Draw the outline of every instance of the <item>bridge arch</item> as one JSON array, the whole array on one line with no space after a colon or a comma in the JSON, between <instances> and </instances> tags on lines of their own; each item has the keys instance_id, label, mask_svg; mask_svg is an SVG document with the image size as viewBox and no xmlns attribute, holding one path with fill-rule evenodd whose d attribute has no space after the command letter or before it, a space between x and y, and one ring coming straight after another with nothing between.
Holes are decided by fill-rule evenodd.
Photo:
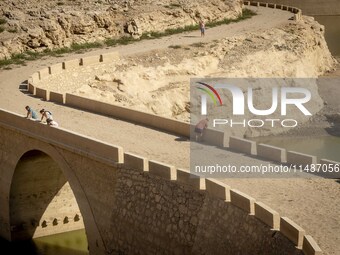
<instances>
[{"instance_id":1,"label":"bridge arch","mask_svg":"<svg viewBox=\"0 0 340 255\"><path fill-rule=\"evenodd\" d=\"M8 180L6 190L8 201L8 220L10 233L7 235L9 240L19 240L26 239L78 229L85 227L88 244L91 250L103 249L103 245L93 213L85 192L72 166L63 155L55 146L34 139L30 139L26 143L22 143L14 149L8 159ZM63 206L65 215L60 215L52 216L53 212L57 206L60 212L60 206ZM43 188L39 189L42 183Z\"/></svg>"}]
</instances>

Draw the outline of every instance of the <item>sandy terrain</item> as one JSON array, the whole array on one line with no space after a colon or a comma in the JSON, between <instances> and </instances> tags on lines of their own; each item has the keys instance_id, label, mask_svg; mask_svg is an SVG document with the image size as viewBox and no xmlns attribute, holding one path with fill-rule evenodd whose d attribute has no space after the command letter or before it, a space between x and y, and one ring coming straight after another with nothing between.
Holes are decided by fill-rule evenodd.
<instances>
[{"instance_id":1,"label":"sandy terrain","mask_svg":"<svg viewBox=\"0 0 340 255\"><path fill-rule=\"evenodd\" d=\"M28 78L30 74L48 65L60 62L66 59L78 58L83 56L96 55L107 51L118 50L124 55L130 55L156 49L166 48L171 45L189 44L202 41L207 42L218 38L238 35L255 30L260 31L287 23L291 15L286 12L275 12L270 9L259 8L260 14L250 20L238 23L207 30L207 35L204 39L198 38L198 32L168 37L150 41L144 41L131 45L93 51L80 55L70 55L60 58L47 58L29 63L29 66L16 67L11 70L0 70L0 108L24 114L24 105L31 105L34 109L45 108L52 111L60 125L70 130L114 144L122 146L126 150L153 159L176 165L185 168L189 168L189 143L173 135L114 119L89 113L75 109L65 107L31 97L19 91L18 87L20 83ZM305 228L306 232L314 237L326 254L340 255L339 239L340 235L340 184L334 180L316 179L227 179L226 183L264 202L284 215L289 217ZM248 158L229 152L225 152L229 157L239 161L246 161Z\"/></svg>"}]
</instances>

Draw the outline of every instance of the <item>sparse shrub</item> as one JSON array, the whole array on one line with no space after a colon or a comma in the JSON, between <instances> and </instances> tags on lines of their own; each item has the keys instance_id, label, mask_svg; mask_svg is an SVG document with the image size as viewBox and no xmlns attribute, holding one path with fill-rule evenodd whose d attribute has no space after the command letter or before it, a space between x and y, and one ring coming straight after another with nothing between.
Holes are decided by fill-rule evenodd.
<instances>
[{"instance_id":1,"label":"sparse shrub","mask_svg":"<svg viewBox=\"0 0 340 255\"><path fill-rule=\"evenodd\" d=\"M0 25L6 24L7 22L5 19L1 18L0 19Z\"/></svg>"},{"instance_id":2,"label":"sparse shrub","mask_svg":"<svg viewBox=\"0 0 340 255\"><path fill-rule=\"evenodd\" d=\"M71 50L76 51L80 50L84 50L94 48L98 48L102 46L102 44L98 42L87 42L85 43L79 44L75 43L71 45ZM61 52L64 53L68 53L66 52Z\"/></svg>"},{"instance_id":3,"label":"sparse shrub","mask_svg":"<svg viewBox=\"0 0 340 255\"><path fill-rule=\"evenodd\" d=\"M0 33L4 32L5 28L4 30L4 27L0 26Z\"/></svg>"},{"instance_id":4,"label":"sparse shrub","mask_svg":"<svg viewBox=\"0 0 340 255\"><path fill-rule=\"evenodd\" d=\"M16 33L19 31L15 28L11 28L11 29L6 30L11 33Z\"/></svg>"},{"instance_id":5,"label":"sparse shrub","mask_svg":"<svg viewBox=\"0 0 340 255\"><path fill-rule=\"evenodd\" d=\"M171 45L169 46L168 47L168 48L177 49L178 49L182 47L179 45Z\"/></svg>"},{"instance_id":6,"label":"sparse shrub","mask_svg":"<svg viewBox=\"0 0 340 255\"><path fill-rule=\"evenodd\" d=\"M204 47L205 43L199 42L198 43L194 43L189 46L196 47Z\"/></svg>"},{"instance_id":7,"label":"sparse shrub","mask_svg":"<svg viewBox=\"0 0 340 255\"><path fill-rule=\"evenodd\" d=\"M182 6L179 4L172 3L168 5L163 6L166 8L171 9L179 8Z\"/></svg>"},{"instance_id":8,"label":"sparse shrub","mask_svg":"<svg viewBox=\"0 0 340 255\"><path fill-rule=\"evenodd\" d=\"M133 37L127 36L123 36L123 37L116 39L114 39L110 38L105 40L104 43L107 46L125 45L126 45L138 40L139 39L134 39ZM145 39L144 37L143 39Z\"/></svg>"}]
</instances>

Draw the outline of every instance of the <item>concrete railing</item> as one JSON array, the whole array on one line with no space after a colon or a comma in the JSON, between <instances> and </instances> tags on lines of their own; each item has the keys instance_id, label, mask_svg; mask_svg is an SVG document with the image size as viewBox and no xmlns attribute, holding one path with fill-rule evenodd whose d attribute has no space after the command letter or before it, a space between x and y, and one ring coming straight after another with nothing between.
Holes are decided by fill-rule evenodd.
<instances>
[{"instance_id":1,"label":"concrete railing","mask_svg":"<svg viewBox=\"0 0 340 255\"><path fill-rule=\"evenodd\" d=\"M301 20L302 16L302 10L298 8L285 5L281 4L269 3L265 2L251 1L245 1L243 2L245 6L251 6L264 7L276 9L288 11L294 14L295 20Z\"/></svg>"},{"instance_id":2,"label":"concrete railing","mask_svg":"<svg viewBox=\"0 0 340 255\"><path fill-rule=\"evenodd\" d=\"M287 151L286 149L273 146L261 143L258 144L254 141L236 137L229 137L229 149L234 151L241 152L247 155L251 155L256 156L262 159L280 163L294 165L298 168L302 168L308 166L316 167L319 171L308 171L312 173L319 174L324 177L329 178L340 178L340 173L338 169L340 168L340 162L333 161L325 159L319 159L315 156L293 151Z\"/></svg>"},{"instance_id":3,"label":"concrete railing","mask_svg":"<svg viewBox=\"0 0 340 255\"><path fill-rule=\"evenodd\" d=\"M194 126L188 123L163 117L156 115L126 108L120 106L102 102L67 93L65 94L46 90L35 85L38 82L54 74L63 72L67 69L76 69L81 67L98 63L107 63L116 61L120 58L117 52L113 52L96 56L92 56L79 59L71 60L56 64L38 71L30 76L28 89L30 93L42 99L72 107L117 118L131 122L147 126L188 138L194 134ZM212 129L206 129L203 136L204 142L208 144L213 145L249 155L256 156L263 159L280 163L285 163L300 166L304 166L318 163L316 156L314 156L291 151L287 152L285 149L263 144L258 144L253 141L237 137L227 137L224 132ZM245 1L245 5L255 5L255 3L259 3L259 6L265 6L273 8L283 8L291 11L296 9L289 7L284 7L281 5L267 4L256 2ZM340 173L329 174L325 173L325 177L335 178L339 178ZM339 163L327 160L323 160L319 163L326 165ZM194 136L190 138L194 141Z\"/></svg>"},{"instance_id":4,"label":"concrete railing","mask_svg":"<svg viewBox=\"0 0 340 255\"><path fill-rule=\"evenodd\" d=\"M65 105L96 113L104 114L105 115L114 117L135 123L153 127L162 130L182 136L189 137L190 135L190 131L189 124L187 123L171 119L148 113L126 108L123 107L94 100L83 97L70 94L67 93L65 99ZM61 99L61 95L57 96Z\"/></svg>"},{"instance_id":5,"label":"concrete railing","mask_svg":"<svg viewBox=\"0 0 340 255\"><path fill-rule=\"evenodd\" d=\"M68 69L77 69L82 67L99 63L107 63L116 61L120 58L117 52L113 52L100 55L101 56L91 56L73 60L66 61L62 63L55 64L46 68L42 69L31 75L28 81L29 85L29 92L44 100L66 105L88 111L114 117L124 120L158 129L182 136L189 137L190 135L190 125L187 123L171 119L148 113L122 107L117 105L106 103L67 93L65 94L47 90L34 85L47 78L51 75L58 74Z\"/></svg>"}]
</instances>

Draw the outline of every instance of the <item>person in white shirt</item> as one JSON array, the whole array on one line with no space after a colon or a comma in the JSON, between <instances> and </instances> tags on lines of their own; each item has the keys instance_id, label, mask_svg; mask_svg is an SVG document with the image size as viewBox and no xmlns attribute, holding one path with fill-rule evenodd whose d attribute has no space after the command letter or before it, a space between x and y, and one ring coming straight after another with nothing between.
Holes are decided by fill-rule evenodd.
<instances>
[{"instance_id":1,"label":"person in white shirt","mask_svg":"<svg viewBox=\"0 0 340 255\"><path fill-rule=\"evenodd\" d=\"M47 122L48 119L53 120L53 117L51 112L44 109L42 109L41 111L40 109L41 116L42 114L41 119L42 122L45 117Z\"/></svg>"}]
</instances>

